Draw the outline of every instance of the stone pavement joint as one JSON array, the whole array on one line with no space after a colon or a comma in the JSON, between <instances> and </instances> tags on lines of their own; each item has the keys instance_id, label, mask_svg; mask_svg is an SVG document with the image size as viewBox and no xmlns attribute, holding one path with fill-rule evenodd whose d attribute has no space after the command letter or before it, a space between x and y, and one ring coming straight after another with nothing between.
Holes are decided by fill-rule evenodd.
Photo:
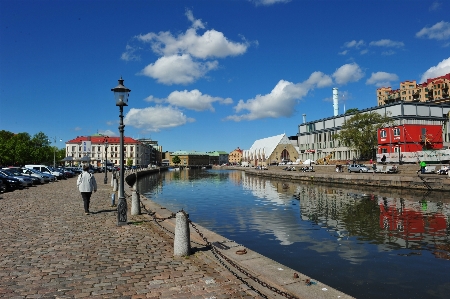
<instances>
[{"instance_id":1,"label":"stone pavement joint","mask_svg":"<svg viewBox=\"0 0 450 299\"><path fill-rule=\"evenodd\" d=\"M11 298L125 298L261 298L258 294L250 289L217 263L212 262L206 253L199 251L187 258L173 258L173 239L151 221L148 215L128 216L129 225L117 227L117 210L109 206L112 190L109 184L103 184L103 174L95 174L98 184L98 191L91 196L91 215L84 215L82 199L76 187L75 178L33 187L0 195L1 234L0 251L0 297ZM129 211L131 206L131 198L128 198Z\"/></svg>"}]
</instances>

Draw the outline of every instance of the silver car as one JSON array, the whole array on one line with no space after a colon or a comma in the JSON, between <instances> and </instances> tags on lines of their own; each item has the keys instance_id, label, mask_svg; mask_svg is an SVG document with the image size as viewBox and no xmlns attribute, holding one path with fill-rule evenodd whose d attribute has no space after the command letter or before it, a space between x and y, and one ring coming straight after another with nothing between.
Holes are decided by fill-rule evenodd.
<instances>
[{"instance_id":1,"label":"silver car","mask_svg":"<svg viewBox=\"0 0 450 299\"><path fill-rule=\"evenodd\" d=\"M54 177L52 178L53 177L49 174L45 174L40 172L36 170L26 168L22 168L22 173L24 173L24 174L38 177L44 179L45 184L46 183L49 183L50 181L54 181Z\"/></svg>"},{"instance_id":2,"label":"silver car","mask_svg":"<svg viewBox=\"0 0 450 299\"><path fill-rule=\"evenodd\" d=\"M19 180L23 187L29 187L33 186L33 180L28 177L20 175L15 175L11 172L8 170L1 170L0 173L1 173L6 176L14 178L18 180Z\"/></svg>"},{"instance_id":3,"label":"silver car","mask_svg":"<svg viewBox=\"0 0 450 299\"><path fill-rule=\"evenodd\" d=\"M348 166L348 171L349 173L354 172L359 172L361 173L370 171L368 170L370 169L366 166L362 164L352 164Z\"/></svg>"}]
</instances>

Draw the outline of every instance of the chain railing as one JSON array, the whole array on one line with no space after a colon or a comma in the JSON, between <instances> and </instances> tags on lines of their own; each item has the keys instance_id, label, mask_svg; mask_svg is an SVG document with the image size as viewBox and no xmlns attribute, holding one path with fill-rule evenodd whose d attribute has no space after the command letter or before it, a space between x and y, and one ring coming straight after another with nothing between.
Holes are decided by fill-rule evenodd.
<instances>
[{"instance_id":1,"label":"chain railing","mask_svg":"<svg viewBox=\"0 0 450 299\"><path fill-rule=\"evenodd\" d=\"M228 264L236 269L250 279L273 292L285 297L289 299L299 299L299 298L270 285L260 279L256 277L240 266L217 249L217 245L210 242L208 240L192 221L188 217L187 221L206 244L200 244L196 242L194 243L208 247L219 263L227 269L234 276L247 286L250 289L256 293L263 298L268 298L267 296L257 289L251 285L243 278L236 273ZM142 207L150 217L152 217L155 222L159 227L173 235L175 234L161 225L161 222L177 217L175 213L171 213L171 215L167 217L162 218L156 216L156 212L152 212L146 209L145 205L142 205ZM243 254L247 253L246 249L235 252L238 254ZM224 259L226 262L225 264Z\"/></svg>"}]
</instances>

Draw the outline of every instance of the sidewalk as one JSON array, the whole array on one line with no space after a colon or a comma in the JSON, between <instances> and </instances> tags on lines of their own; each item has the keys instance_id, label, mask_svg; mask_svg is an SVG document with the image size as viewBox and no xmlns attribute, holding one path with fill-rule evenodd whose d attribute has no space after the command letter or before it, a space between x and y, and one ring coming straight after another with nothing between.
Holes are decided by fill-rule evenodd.
<instances>
[{"instance_id":1,"label":"sidewalk","mask_svg":"<svg viewBox=\"0 0 450 299\"><path fill-rule=\"evenodd\" d=\"M7 193L0 195L0 298L261 298L210 257L207 252L197 251L194 255L184 258L173 258L173 239L153 222L148 215L128 216L129 225L118 227L116 209L110 208L110 201L112 190L109 176L107 185L103 184L103 174L95 174L99 189L91 198L91 215L84 215L83 202L76 186L76 178L66 180ZM131 202L129 197L128 209L130 212Z\"/></svg>"}]
</instances>

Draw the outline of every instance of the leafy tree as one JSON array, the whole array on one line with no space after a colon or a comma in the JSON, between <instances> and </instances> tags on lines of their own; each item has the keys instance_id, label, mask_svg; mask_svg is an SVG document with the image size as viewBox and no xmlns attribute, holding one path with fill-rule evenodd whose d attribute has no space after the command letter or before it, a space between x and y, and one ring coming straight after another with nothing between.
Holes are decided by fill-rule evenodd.
<instances>
[{"instance_id":1,"label":"leafy tree","mask_svg":"<svg viewBox=\"0 0 450 299\"><path fill-rule=\"evenodd\" d=\"M27 133L19 133L14 135L14 136L11 140L11 147L13 150L13 161L12 161L14 165L24 165L31 161L31 155L30 151L31 145L31 136Z\"/></svg>"},{"instance_id":2,"label":"leafy tree","mask_svg":"<svg viewBox=\"0 0 450 299\"><path fill-rule=\"evenodd\" d=\"M357 113L359 110L358 108L349 108L351 109L347 109L345 112L346 115L351 114Z\"/></svg>"},{"instance_id":3,"label":"leafy tree","mask_svg":"<svg viewBox=\"0 0 450 299\"><path fill-rule=\"evenodd\" d=\"M8 131L2 130L0 132L0 163L1 165L5 165L10 164L10 163L13 159L13 152L11 146L11 140L14 136L14 133Z\"/></svg>"},{"instance_id":4,"label":"leafy tree","mask_svg":"<svg viewBox=\"0 0 450 299\"><path fill-rule=\"evenodd\" d=\"M378 145L377 130L390 125L392 121L390 117L381 115L376 112L360 113L358 112L347 120L343 125L339 133L335 134L334 138L339 140L344 145L352 148L358 151L363 158L372 158L373 149Z\"/></svg>"},{"instance_id":5,"label":"leafy tree","mask_svg":"<svg viewBox=\"0 0 450 299\"><path fill-rule=\"evenodd\" d=\"M53 157L54 151L52 147L50 147L50 142L48 136L43 133L44 132L39 132L33 136L31 140L32 150L32 159L34 163L38 163L39 164L41 163L53 161Z\"/></svg>"},{"instance_id":6,"label":"leafy tree","mask_svg":"<svg viewBox=\"0 0 450 299\"><path fill-rule=\"evenodd\" d=\"M133 165L133 160L129 158L130 159L127 159L126 165L130 167Z\"/></svg>"},{"instance_id":7,"label":"leafy tree","mask_svg":"<svg viewBox=\"0 0 450 299\"><path fill-rule=\"evenodd\" d=\"M175 165L179 165L177 164L181 163L181 160L178 156L174 156L172 159L172 161Z\"/></svg>"}]
</instances>

